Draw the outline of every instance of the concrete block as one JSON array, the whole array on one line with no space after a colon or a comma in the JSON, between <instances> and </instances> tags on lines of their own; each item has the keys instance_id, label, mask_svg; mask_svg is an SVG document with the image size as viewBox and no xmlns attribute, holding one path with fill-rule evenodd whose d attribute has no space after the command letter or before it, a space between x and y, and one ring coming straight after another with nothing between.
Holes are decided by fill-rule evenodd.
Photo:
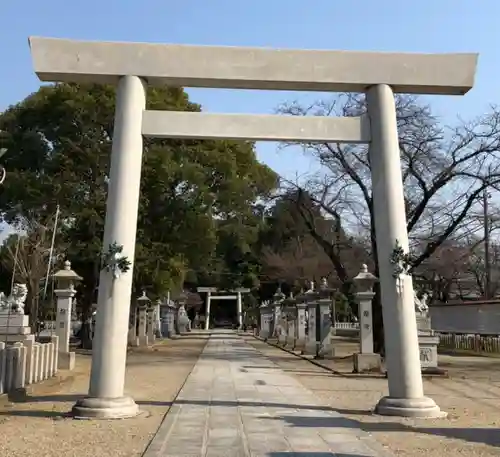
<instances>
[{"instance_id":1,"label":"concrete block","mask_svg":"<svg viewBox=\"0 0 500 457\"><path fill-rule=\"evenodd\" d=\"M75 367L76 360L76 356L75 352L59 352L58 357L58 369L65 370L73 370Z\"/></svg>"},{"instance_id":2,"label":"concrete block","mask_svg":"<svg viewBox=\"0 0 500 457\"><path fill-rule=\"evenodd\" d=\"M356 353L354 355L353 366L354 364L353 370L355 373L372 372L382 372L382 362L380 354L370 353Z\"/></svg>"}]
</instances>

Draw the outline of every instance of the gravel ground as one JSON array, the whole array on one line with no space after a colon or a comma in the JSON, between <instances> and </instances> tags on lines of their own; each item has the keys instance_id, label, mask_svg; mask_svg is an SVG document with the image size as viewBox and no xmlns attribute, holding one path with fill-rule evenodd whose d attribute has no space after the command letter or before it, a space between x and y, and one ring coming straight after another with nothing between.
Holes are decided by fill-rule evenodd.
<instances>
[{"instance_id":1,"label":"gravel ground","mask_svg":"<svg viewBox=\"0 0 500 457\"><path fill-rule=\"evenodd\" d=\"M27 397L15 399L10 403L4 396L0 396L0 456L5 457L74 457L133 457L140 456L155 433L170 405L191 371L206 343L209 334L193 333L178 340L168 341L148 350L133 350L128 354L126 380L126 394L132 396L140 405L143 414L133 419L105 421L90 421L74 420L65 416L76 400L87 392L91 356L83 354L78 354L76 369L72 372L62 372L59 376L29 388Z\"/></svg>"},{"instance_id":2,"label":"gravel ground","mask_svg":"<svg viewBox=\"0 0 500 457\"><path fill-rule=\"evenodd\" d=\"M425 420L384 417L371 414L372 409L381 396L387 394L387 380L382 378L357 377L336 375L295 356L257 340L248 337L250 343L261 351L288 373L297 377L301 383L312 391L334 409L359 423L360 427L374 435L378 441L389 448L398 456L411 457L421 457L424 452L426 457L451 457L462 456L479 457L500 455L500 360L481 357L458 357L444 356L440 357L440 365L449 370L449 378L436 377L425 379L424 384L426 395L432 397L449 416L445 419Z\"/></svg>"}]
</instances>

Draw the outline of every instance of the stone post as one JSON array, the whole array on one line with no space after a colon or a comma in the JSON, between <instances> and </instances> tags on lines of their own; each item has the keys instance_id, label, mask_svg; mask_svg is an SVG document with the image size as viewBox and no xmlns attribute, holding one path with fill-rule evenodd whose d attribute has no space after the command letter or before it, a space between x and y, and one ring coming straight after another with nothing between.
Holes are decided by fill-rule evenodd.
<instances>
[{"instance_id":1,"label":"stone post","mask_svg":"<svg viewBox=\"0 0 500 457\"><path fill-rule=\"evenodd\" d=\"M53 276L56 281L56 290L54 291L57 298L56 330L56 334L59 338L59 345L58 368L65 370L73 370L75 366L75 353L69 351L69 343L71 334L72 310L73 299L76 293L74 286L76 282L83 279L71 269L71 263L66 259L63 269L56 272Z\"/></svg>"},{"instance_id":2,"label":"stone post","mask_svg":"<svg viewBox=\"0 0 500 457\"><path fill-rule=\"evenodd\" d=\"M307 324L306 313L307 304L305 302L299 301L296 306L297 306L297 313L296 332L296 336L295 347L297 348L304 349L305 347L307 335L306 334L306 328Z\"/></svg>"},{"instance_id":3,"label":"stone post","mask_svg":"<svg viewBox=\"0 0 500 457\"><path fill-rule=\"evenodd\" d=\"M381 371L381 359L380 355L373 352L373 330L372 307L372 301L375 295L372 288L378 279L368 271L367 265L362 265L361 271L353 280L357 287L356 298L358 302L358 307L360 334L359 333L360 343L360 352L354 355L354 372L359 373L369 371Z\"/></svg>"},{"instance_id":4,"label":"stone post","mask_svg":"<svg viewBox=\"0 0 500 457\"><path fill-rule=\"evenodd\" d=\"M323 277L318 291L317 312L319 312L319 319L317 319L319 326L319 332L317 331L319 338L320 345L317 354L317 358L328 357L333 357L335 354L335 350L332 339L333 334L332 309L332 298L335 291L329 286L326 278Z\"/></svg>"},{"instance_id":5,"label":"stone post","mask_svg":"<svg viewBox=\"0 0 500 457\"><path fill-rule=\"evenodd\" d=\"M259 337L265 340L267 340L271 334L271 325L272 313L270 304L268 301L264 301L259 308L261 321L260 328Z\"/></svg>"},{"instance_id":6,"label":"stone post","mask_svg":"<svg viewBox=\"0 0 500 457\"><path fill-rule=\"evenodd\" d=\"M21 341L14 344L15 349L15 362L14 360L15 371L13 379L13 385L15 389L23 389L26 384L26 349Z\"/></svg>"},{"instance_id":7,"label":"stone post","mask_svg":"<svg viewBox=\"0 0 500 457\"><path fill-rule=\"evenodd\" d=\"M395 274L395 266L393 262L393 254L398 244L406 254L409 248L397 126L396 111L394 95L391 87L385 84L380 84L369 87L366 94L368 114L371 127L371 140L369 152L374 210L375 231L377 238L377 253L380 279L382 307L384 324L389 395L380 399L375 411L380 414L408 417L435 417L442 416L440 409L433 400L424 396L420 366L416 319L413 301L414 294L411 276L404 274Z\"/></svg>"},{"instance_id":8,"label":"stone post","mask_svg":"<svg viewBox=\"0 0 500 457\"><path fill-rule=\"evenodd\" d=\"M138 308L135 304L130 307L130 319L129 323L128 342L129 345L135 347L139 346L138 331L137 326L138 328Z\"/></svg>"},{"instance_id":9,"label":"stone post","mask_svg":"<svg viewBox=\"0 0 500 457\"><path fill-rule=\"evenodd\" d=\"M148 308L150 303L150 299L149 299L146 294L144 290L141 296L137 300L138 313L139 317L138 330L138 338L139 346L143 347L147 347L151 342L149 339L148 330Z\"/></svg>"},{"instance_id":10,"label":"stone post","mask_svg":"<svg viewBox=\"0 0 500 457\"><path fill-rule=\"evenodd\" d=\"M272 337L277 339L279 343L283 338L284 330L281 320L282 312L281 308L283 300L286 298L281 289L280 285L273 296L273 320ZM284 335L285 341L286 339L286 335Z\"/></svg>"},{"instance_id":11,"label":"stone post","mask_svg":"<svg viewBox=\"0 0 500 457\"><path fill-rule=\"evenodd\" d=\"M289 303L286 308L287 327L286 334L286 345L293 349L295 348L296 334L296 329L295 331L297 320L297 310L294 304L292 296L289 300Z\"/></svg>"},{"instance_id":12,"label":"stone post","mask_svg":"<svg viewBox=\"0 0 500 457\"><path fill-rule=\"evenodd\" d=\"M308 329L307 340L303 354L316 355L318 350L318 345L320 345L320 341L317 341L316 337L317 335L317 315L316 317L317 305L316 300L311 296L310 300L307 303L307 310L308 316L307 327Z\"/></svg>"},{"instance_id":13,"label":"stone post","mask_svg":"<svg viewBox=\"0 0 500 457\"><path fill-rule=\"evenodd\" d=\"M155 308L155 320L154 324L155 330L155 337L158 338L162 338L161 319L161 301L157 300Z\"/></svg>"},{"instance_id":14,"label":"stone post","mask_svg":"<svg viewBox=\"0 0 500 457\"><path fill-rule=\"evenodd\" d=\"M156 319L155 315L156 311L155 307L151 306L151 302L150 305L147 309L147 335L149 344L154 344L156 336L155 332L156 328Z\"/></svg>"},{"instance_id":15,"label":"stone post","mask_svg":"<svg viewBox=\"0 0 500 457\"><path fill-rule=\"evenodd\" d=\"M52 360L53 364L52 369L52 375L54 375L57 373L58 369L59 346L59 337L55 335L54 334L51 338L53 354Z\"/></svg>"},{"instance_id":16,"label":"stone post","mask_svg":"<svg viewBox=\"0 0 500 457\"><path fill-rule=\"evenodd\" d=\"M171 302L169 300L167 307L167 321L168 337L172 339L178 338L177 337L177 336L175 328L175 319L176 309L175 305Z\"/></svg>"}]
</instances>

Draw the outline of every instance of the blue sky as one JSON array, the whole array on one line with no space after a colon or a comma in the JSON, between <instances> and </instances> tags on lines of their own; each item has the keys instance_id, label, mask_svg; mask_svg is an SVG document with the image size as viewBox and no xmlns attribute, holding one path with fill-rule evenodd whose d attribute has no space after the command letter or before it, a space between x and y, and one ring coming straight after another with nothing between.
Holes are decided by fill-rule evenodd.
<instances>
[{"instance_id":1,"label":"blue sky","mask_svg":"<svg viewBox=\"0 0 500 457\"><path fill-rule=\"evenodd\" d=\"M294 48L428 52L480 52L480 58L476 86L466 97L438 97L431 99L438 113L451 122L459 115L467 118L482 114L491 103L498 103L500 96L497 83L500 72L499 48L500 38L500 2L492 0L422 0L415 2L392 0L255 0L251 1L209 0L89 0L78 2L63 0L2 0L0 4L0 111L38 89L39 83L32 70L27 39L31 35L80 39L251 46ZM206 111L226 112L271 113L280 102L312 96L280 92L228 91L198 89L189 91L193 101L201 103ZM284 175L291 177L307 170L311 164L294 149L277 152L275 143L258 144L259 158Z\"/></svg>"}]
</instances>

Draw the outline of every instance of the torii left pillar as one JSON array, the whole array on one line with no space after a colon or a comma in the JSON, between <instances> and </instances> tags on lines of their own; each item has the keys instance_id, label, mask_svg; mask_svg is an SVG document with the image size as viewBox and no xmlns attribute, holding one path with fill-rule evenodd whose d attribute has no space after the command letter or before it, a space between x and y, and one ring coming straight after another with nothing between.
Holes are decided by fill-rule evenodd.
<instances>
[{"instance_id":1,"label":"torii left pillar","mask_svg":"<svg viewBox=\"0 0 500 457\"><path fill-rule=\"evenodd\" d=\"M132 398L124 396L124 389L129 318L133 271L133 263L131 268L116 278L108 271L101 271L100 278L90 381L88 396L77 402L73 409L74 415L78 417L97 418L124 418L138 415L139 408ZM143 148L142 127L142 116L146 106L145 84L138 76L122 76L118 82L108 194L103 244L104 252L113 243L123 246L123 255L133 262L135 254L136 230L137 225Z\"/></svg>"}]
</instances>

